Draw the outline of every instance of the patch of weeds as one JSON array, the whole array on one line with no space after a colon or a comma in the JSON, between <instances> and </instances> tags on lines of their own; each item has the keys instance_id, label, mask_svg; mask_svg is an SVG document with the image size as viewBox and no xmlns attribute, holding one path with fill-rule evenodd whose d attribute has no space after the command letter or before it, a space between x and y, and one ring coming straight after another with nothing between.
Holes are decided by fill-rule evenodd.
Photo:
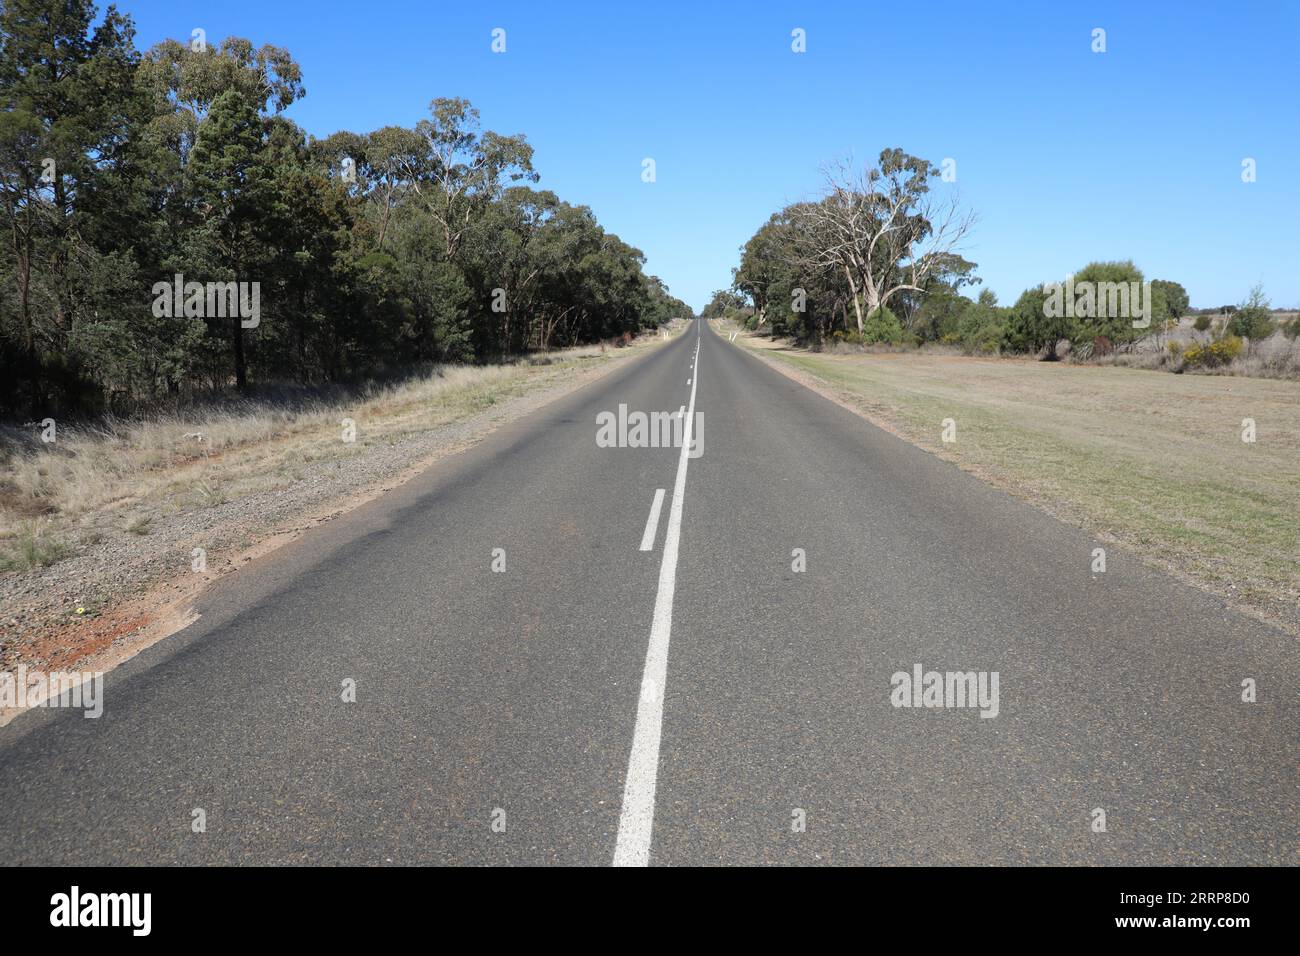
<instances>
[{"instance_id":1,"label":"patch of weeds","mask_svg":"<svg viewBox=\"0 0 1300 956\"><path fill-rule=\"evenodd\" d=\"M205 508L216 507L227 503L229 499L224 488L220 484L206 481L198 481L193 488L196 500L199 506Z\"/></svg>"},{"instance_id":2,"label":"patch of weeds","mask_svg":"<svg viewBox=\"0 0 1300 956\"><path fill-rule=\"evenodd\" d=\"M79 603L73 608L69 610L68 615L73 618L95 618L101 613L103 605L101 601L94 600Z\"/></svg>"},{"instance_id":3,"label":"patch of weeds","mask_svg":"<svg viewBox=\"0 0 1300 956\"><path fill-rule=\"evenodd\" d=\"M151 526L153 518L149 515L136 516L124 529L129 533L140 536L144 536L150 534L152 530Z\"/></svg>"},{"instance_id":4,"label":"patch of weeds","mask_svg":"<svg viewBox=\"0 0 1300 956\"><path fill-rule=\"evenodd\" d=\"M40 567L48 567L72 555L74 550L59 539L39 534L34 528L28 527L21 530L10 543L6 550L0 552L0 571L20 571Z\"/></svg>"}]
</instances>

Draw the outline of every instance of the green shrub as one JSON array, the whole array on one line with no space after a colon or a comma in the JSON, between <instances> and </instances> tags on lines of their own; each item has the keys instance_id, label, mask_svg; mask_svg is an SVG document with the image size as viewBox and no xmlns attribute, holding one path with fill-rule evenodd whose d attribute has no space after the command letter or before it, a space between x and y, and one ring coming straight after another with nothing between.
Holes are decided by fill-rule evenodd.
<instances>
[{"instance_id":1,"label":"green shrub","mask_svg":"<svg viewBox=\"0 0 1300 956\"><path fill-rule=\"evenodd\" d=\"M1252 290L1247 300L1236 310L1228 324L1227 331L1234 336L1247 338L1252 342L1257 342L1267 338L1275 332L1276 326L1271 314L1269 300L1265 297L1261 285L1256 285Z\"/></svg>"},{"instance_id":2,"label":"green shrub","mask_svg":"<svg viewBox=\"0 0 1300 956\"><path fill-rule=\"evenodd\" d=\"M886 307L881 307L869 313L864 324L863 341L868 344L901 344L905 338L905 334L899 319Z\"/></svg>"},{"instance_id":3,"label":"green shrub","mask_svg":"<svg viewBox=\"0 0 1300 956\"><path fill-rule=\"evenodd\" d=\"M969 354L991 354L1000 350L1006 331L1006 324L1002 316L1002 310L981 304L977 304L968 309L960 320L956 338L958 344Z\"/></svg>"}]
</instances>

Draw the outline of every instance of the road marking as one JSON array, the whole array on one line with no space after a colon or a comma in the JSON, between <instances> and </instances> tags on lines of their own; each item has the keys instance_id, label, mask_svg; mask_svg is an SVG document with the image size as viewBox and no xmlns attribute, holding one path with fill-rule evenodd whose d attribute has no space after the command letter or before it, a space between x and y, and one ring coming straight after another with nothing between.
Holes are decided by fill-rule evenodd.
<instances>
[{"instance_id":1,"label":"road marking","mask_svg":"<svg viewBox=\"0 0 1300 956\"><path fill-rule=\"evenodd\" d=\"M693 386L691 393L665 536L658 587L639 700L613 862L614 866L648 866L652 833L663 714L663 705L685 487L697 386ZM698 363L699 344L695 356Z\"/></svg>"},{"instance_id":2,"label":"road marking","mask_svg":"<svg viewBox=\"0 0 1300 956\"><path fill-rule=\"evenodd\" d=\"M665 490L661 488L656 490L641 542L639 550L643 552L652 550L657 531L660 513L664 497Z\"/></svg>"}]
</instances>

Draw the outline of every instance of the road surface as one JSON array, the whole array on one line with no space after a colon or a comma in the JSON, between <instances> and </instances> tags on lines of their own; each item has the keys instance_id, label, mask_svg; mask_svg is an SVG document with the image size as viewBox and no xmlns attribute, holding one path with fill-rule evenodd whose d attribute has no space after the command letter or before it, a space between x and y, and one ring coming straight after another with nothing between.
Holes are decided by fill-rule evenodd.
<instances>
[{"instance_id":1,"label":"road surface","mask_svg":"<svg viewBox=\"0 0 1300 956\"><path fill-rule=\"evenodd\" d=\"M1294 863L1297 844L1297 658L1294 640L1109 548L1106 573L1092 573L1093 540L868 423L783 376L698 322L669 344L497 433L377 501L307 534L270 559L221 581L200 603L201 620L107 675L102 718L55 710L31 712L0 731L0 859L17 864L799 864L1017 863L1156 864ZM998 674L997 708L895 707L895 675L916 669ZM598 415L628 410L689 412L700 458L669 448L599 447ZM1244 679L1256 680L1258 701L1242 703Z\"/></svg>"}]
</instances>

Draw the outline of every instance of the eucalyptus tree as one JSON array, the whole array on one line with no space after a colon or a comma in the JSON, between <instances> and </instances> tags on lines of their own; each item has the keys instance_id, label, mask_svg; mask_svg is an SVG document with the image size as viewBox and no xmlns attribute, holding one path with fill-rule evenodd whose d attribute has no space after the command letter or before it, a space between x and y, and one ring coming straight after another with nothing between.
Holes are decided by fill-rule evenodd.
<instances>
[{"instance_id":1,"label":"eucalyptus tree","mask_svg":"<svg viewBox=\"0 0 1300 956\"><path fill-rule=\"evenodd\" d=\"M930 182L941 174L931 163L897 149L882 150L877 165L860 169L847 160L832 164L824 170L826 186L820 202L799 205L798 212L808 232L816 237L814 263L841 271L848 285L859 332L863 331L864 315L886 307L895 296L908 292L923 294L926 281L943 270L976 221L973 214L963 208L954 192L932 193Z\"/></svg>"},{"instance_id":2,"label":"eucalyptus tree","mask_svg":"<svg viewBox=\"0 0 1300 956\"><path fill-rule=\"evenodd\" d=\"M473 218L500 196L506 182L536 182L539 177L532 167L533 150L523 135L505 136L489 131L481 131L478 110L463 98L436 98L429 104L430 118L418 122L414 130L426 143L427 153L422 159L420 167L412 170L411 184L443 231L444 245L449 258L456 259L462 239Z\"/></svg>"}]
</instances>

